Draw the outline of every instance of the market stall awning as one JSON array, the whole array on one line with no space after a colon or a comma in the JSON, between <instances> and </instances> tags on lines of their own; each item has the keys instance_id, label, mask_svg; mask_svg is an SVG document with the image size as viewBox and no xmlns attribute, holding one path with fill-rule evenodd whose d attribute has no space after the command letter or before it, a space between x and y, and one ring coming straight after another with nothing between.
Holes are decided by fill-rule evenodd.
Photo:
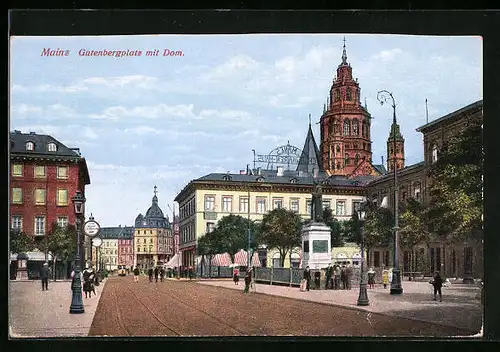
<instances>
[{"instance_id":1,"label":"market stall awning","mask_svg":"<svg viewBox=\"0 0 500 352\"><path fill-rule=\"evenodd\" d=\"M32 251L28 252L24 252L28 255L28 261L41 261L45 262L46 261L45 254L44 252L36 251ZM16 261L17 259L17 253L11 253L10 258L11 261ZM51 253L48 253L47 260L50 261L53 259Z\"/></svg>"},{"instance_id":2,"label":"market stall awning","mask_svg":"<svg viewBox=\"0 0 500 352\"><path fill-rule=\"evenodd\" d=\"M232 263L230 255L228 253L224 253L222 254L216 254L213 259L212 257L211 264L213 266L220 266L227 267Z\"/></svg>"},{"instance_id":3,"label":"market stall awning","mask_svg":"<svg viewBox=\"0 0 500 352\"><path fill-rule=\"evenodd\" d=\"M166 267L164 268L169 268L173 269L175 267L180 267L182 264L182 252L177 252L169 261L169 262L164 265Z\"/></svg>"},{"instance_id":4,"label":"market stall awning","mask_svg":"<svg viewBox=\"0 0 500 352\"><path fill-rule=\"evenodd\" d=\"M248 252L242 249L240 251L235 254L235 264L237 264L241 266L247 266L248 258ZM260 267L261 265L258 254L258 252L254 252L251 259L251 266Z\"/></svg>"}]
</instances>

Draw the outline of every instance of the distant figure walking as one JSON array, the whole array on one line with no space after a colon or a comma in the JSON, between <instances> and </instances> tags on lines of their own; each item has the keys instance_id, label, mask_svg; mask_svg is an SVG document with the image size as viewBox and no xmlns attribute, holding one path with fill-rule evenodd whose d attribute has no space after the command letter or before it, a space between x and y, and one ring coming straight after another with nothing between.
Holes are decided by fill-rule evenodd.
<instances>
[{"instance_id":1,"label":"distant figure walking","mask_svg":"<svg viewBox=\"0 0 500 352\"><path fill-rule=\"evenodd\" d=\"M47 290L48 290L48 281L50 274L50 269L48 265L48 263L44 263L42 268L41 271L41 277L42 287L42 291Z\"/></svg>"},{"instance_id":2,"label":"distant figure walking","mask_svg":"<svg viewBox=\"0 0 500 352\"><path fill-rule=\"evenodd\" d=\"M152 282L153 280L153 268L149 268L148 271L149 282Z\"/></svg>"},{"instance_id":3,"label":"distant figure walking","mask_svg":"<svg viewBox=\"0 0 500 352\"><path fill-rule=\"evenodd\" d=\"M333 272L333 268L330 263L326 269L326 273L325 271L326 276L325 285L325 289L328 289L330 285L330 283L332 279ZM332 287L333 289L333 284Z\"/></svg>"},{"instance_id":4,"label":"distant figure walking","mask_svg":"<svg viewBox=\"0 0 500 352\"><path fill-rule=\"evenodd\" d=\"M134 270L133 269L134 277L134 282L138 282L139 280L139 276L140 272L138 267L136 266Z\"/></svg>"},{"instance_id":5,"label":"distant figure walking","mask_svg":"<svg viewBox=\"0 0 500 352\"><path fill-rule=\"evenodd\" d=\"M340 289L340 279L341 273L340 266L338 265L336 265L334 271L334 289L336 290Z\"/></svg>"},{"instance_id":6,"label":"distant figure walking","mask_svg":"<svg viewBox=\"0 0 500 352\"><path fill-rule=\"evenodd\" d=\"M86 268L83 273L83 278L84 282L83 289L85 293L85 298L89 298L92 296L92 292L96 295L94 284L95 273L94 273L92 268L90 267L91 268Z\"/></svg>"},{"instance_id":7,"label":"distant figure walking","mask_svg":"<svg viewBox=\"0 0 500 352\"><path fill-rule=\"evenodd\" d=\"M165 271L163 267L160 267L159 273L160 277L160 281L163 282L165 274Z\"/></svg>"},{"instance_id":8,"label":"distant figure walking","mask_svg":"<svg viewBox=\"0 0 500 352\"><path fill-rule=\"evenodd\" d=\"M159 270L158 267L155 267L154 272L154 273L155 282L159 282L158 281Z\"/></svg>"},{"instance_id":9,"label":"distant figure walking","mask_svg":"<svg viewBox=\"0 0 500 352\"><path fill-rule=\"evenodd\" d=\"M375 280L375 272L373 268L371 266L368 272L368 280L369 288L374 288Z\"/></svg>"},{"instance_id":10,"label":"distant figure walking","mask_svg":"<svg viewBox=\"0 0 500 352\"><path fill-rule=\"evenodd\" d=\"M190 280L192 279L193 275L193 267L191 266L189 266L188 271L188 276Z\"/></svg>"},{"instance_id":11,"label":"distant figure walking","mask_svg":"<svg viewBox=\"0 0 500 352\"><path fill-rule=\"evenodd\" d=\"M346 269L346 286L349 291L351 288L351 282L353 274L353 269L352 265L349 264Z\"/></svg>"},{"instance_id":12,"label":"distant figure walking","mask_svg":"<svg viewBox=\"0 0 500 352\"><path fill-rule=\"evenodd\" d=\"M311 274L309 266L307 266L305 270L303 275L303 279L306 280L306 291L308 291L310 290L310 286Z\"/></svg>"},{"instance_id":13,"label":"distant figure walking","mask_svg":"<svg viewBox=\"0 0 500 352\"><path fill-rule=\"evenodd\" d=\"M233 280L236 286L237 285L239 284L239 271L238 267L235 267L233 270Z\"/></svg>"},{"instance_id":14,"label":"distant figure walking","mask_svg":"<svg viewBox=\"0 0 500 352\"><path fill-rule=\"evenodd\" d=\"M443 281L439 273L439 272L436 271L434 275L433 279L431 282L434 288L434 300L436 300L436 294L439 293L440 301L442 301L442 289Z\"/></svg>"},{"instance_id":15,"label":"distant figure walking","mask_svg":"<svg viewBox=\"0 0 500 352\"><path fill-rule=\"evenodd\" d=\"M382 271L382 275L383 285L384 289L386 289L388 284L389 284L389 271L385 269Z\"/></svg>"},{"instance_id":16,"label":"distant figure walking","mask_svg":"<svg viewBox=\"0 0 500 352\"><path fill-rule=\"evenodd\" d=\"M342 289L347 289L346 271L346 268L344 264L341 269L341 273L340 278L342 286Z\"/></svg>"},{"instance_id":17,"label":"distant figure walking","mask_svg":"<svg viewBox=\"0 0 500 352\"><path fill-rule=\"evenodd\" d=\"M245 286L244 293L249 293L250 286L252 279L252 268L249 268L247 271L245 278Z\"/></svg>"}]
</instances>

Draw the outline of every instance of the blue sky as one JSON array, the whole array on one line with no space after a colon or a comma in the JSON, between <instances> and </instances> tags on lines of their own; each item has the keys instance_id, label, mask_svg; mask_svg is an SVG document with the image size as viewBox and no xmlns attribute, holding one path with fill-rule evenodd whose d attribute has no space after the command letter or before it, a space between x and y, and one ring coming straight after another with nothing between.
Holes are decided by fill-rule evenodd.
<instances>
[{"instance_id":1,"label":"blue sky","mask_svg":"<svg viewBox=\"0 0 500 352\"><path fill-rule=\"evenodd\" d=\"M287 142L302 148L307 131L309 113L314 123L319 121L337 67L341 61L343 34L323 35L179 35L78 37L12 37L10 44L10 129L49 134L70 147L79 147L88 164L91 182L87 189L87 210L104 226L131 225L139 212L144 213L151 204L153 186L157 184L160 207L170 218L174 197L191 180L212 172L237 172L253 162L252 148L262 155ZM397 105L397 114L406 146L406 165L423 160L422 135L414 130L426 123L425 102L428 98L429 122L482 98L482 42L480 37L445 37L347 34L346 41L348 60L360 84L362 97L373 117L371 130L374 163L380 163L385 151L392 115L390 106L381 106L376 99L377 91L384 89L393 92ZM142 50L142 56L121 58L78 56L79 49L94 50ZM183 57L145 57L146 50L182 50ZM70 50L69 56L40 56L44 48ZM314 124L315 138L319 144L320 137L318 125Z\"/></svg>"}]
</instances>

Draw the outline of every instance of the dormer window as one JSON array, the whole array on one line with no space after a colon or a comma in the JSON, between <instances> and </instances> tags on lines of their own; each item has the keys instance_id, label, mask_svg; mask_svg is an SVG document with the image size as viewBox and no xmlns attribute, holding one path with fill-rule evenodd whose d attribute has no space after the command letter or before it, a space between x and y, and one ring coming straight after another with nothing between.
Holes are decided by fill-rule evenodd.
<instances>
[{"instance_id":1,"label":"dormer window","mask_svg":"<svg viewBox=\"0 0 500 352\"><path fill-rule=\"evenodd\" d=\"M263 182L264 181L264 177L261 176L257 178L256 181L259 182Z\"/></svg>"},{"instance_id":2,"label":"dormer window","mask_svg":"<svg viewBox=\"0 0 500 352\"><path fill-rule=\"evenodd\" d=\"M51 142L49 143L48 144L48 151L51 152L56 152L57 150L57 145L55 143Z\"/></svg>"},{"instance_id":3,"label":"dormer window","mask_svg":"<svg viewBox=\"0 0 500 352\"><path fill-rule=\"evenodd\" d=\"M323 180L321 183L324 185L329 185L330 183L331 182L327 179Z\"/></svg>"},{"instance_id":4,"label":"dormer window","mask_svg":"<svg viewBox=\"0 0 500 352\"><path fill-rule=\"evenodd\" d=\"M34 143L30 141L26 143L26 150L33 151L34 149Z\"/></svg>"},{"instance_id":5,"label":"dormer window","mask_svg":"<svg viewBox=\"0 0 500 352\"><path fill-rule=\"evenodd\" d=\"M232 177L229 175L225 175L221 178L225 181L231 181Z\"/></svg>"},{"instance_id":6,"label":"dormer window","mask_svg":"<svg viewBox=\"0 0 500 352\"><path fill-rule=\"evenodd\" d=\"M292 178L290 181L290 183L296 183L299 181L295 178Z\"/></svg>"}]
</instances>

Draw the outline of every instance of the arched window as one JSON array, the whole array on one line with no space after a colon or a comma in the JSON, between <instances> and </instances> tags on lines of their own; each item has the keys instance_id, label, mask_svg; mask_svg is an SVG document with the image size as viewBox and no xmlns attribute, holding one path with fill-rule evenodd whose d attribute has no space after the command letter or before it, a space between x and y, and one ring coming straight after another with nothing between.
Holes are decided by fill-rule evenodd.
<instances>
[{"instance_id":1,"label":"arched window","mask_svg":"<svg viewBox=\"0 0 500 352\"><path fill-rule=\"evenodd\" d=\"M349 164L349 156L346 152L345 157L345 164Z\"/></svg>"},{"instance_id":2,"label":"arched window","mask_svg":"<svg viewBox=\"0 0 500 352\"><path fill-rule=\"evenodd\" d=\"M49 143L48 144L48 150L49 152L53 152L57 151L57 145L55 143L51 142Z\"/></svg>"},{"instance_id":3,"label":"arched window","mask_svg":"<svg viewBox=\"0 0 500 352\"><path fill-rule=\"evenodd\" d=\"M339 145L336 145L336 153L339 154L340 154L341 150Z\"/></svg>"},{"instance_id":4,"label":"arched window","mask_svg":"<svg viewBox=\"0 0 500 352\"><path fill-rule=\"evenodd\" d=\"M338 89L335 89L334 92L334 101L339 101L340 99L340 93Z\"/></svg>"},{"instance_id":5,"label":"arched window","mask_svg":"<svg viewBox=\"0 0 500 352\"><path fill-rule=\"evenodd\" d=\"M347 88L346 91L346 100L351 101L352 99L352 92L351 88Z\"/></svg>"},{"instance_id":6,"label":"arched window","mask_svg":"<svg viewBox=\"0 0 500 352\"><path fill-rule=\"evenodd\" d=\"M341 168L341 166L339 162L337 162L337 164L336 168L339 169Z\"/></svg>"},{"instance_id":7,"label":"arched window","mask_svg":"<svg viewBox=\"0 0 500 352\"><path fill-rule=\"evenodd\" d=\"M328 131L328 135L333 135L335 131L334 125L334 121L332 121L334 120L330 121Z\"/></svg>"},{"instance_id":8,"label":"arched window","mask_svg":"<svg viewBox=\"0 0 500 352\"><path fill-rule=\"evenodd\" d=\"M431 162L434 163L437 161L438 157L438 151L437 146L435 143L432 145L431 152Z\"/></svg>"},{"instance_id":9,"label":"arched window","mask_svg":"<svg viewBox=\"0 0 500 352\"><path fill-rule=\"evenodd\" d=\"M359 154L356 154L355 157L355 164L357 165L359 161Z\"/></svg>"},{"instance_id":10,"label":"arched window","mask_svg":"<svg viewBox=\"0 0 500 352\"><path fill-rule=\"evenodd\" d=\"M353 119L352 129L353 135L359 135L359 123L357 119L355 119L354 121Z\"/></svg>"},{"instance_id":11,"label":"arched window","mask_svg":"<svg viewBox=\"0 0 500 352\"><path fill-rule=\"evenodd\" d=\"M350 135L350 121L348 120L344 120L344 135Z\"/></svg>"},{"instance_id":12,"label":"arched window","mask_svg":"<svg viewBox=\"0 0 500 352\"><path fill-rule=\"evenodd\" d=\"M26 150L33 151L34 149L34 143L30 141L26 143Z\"/></svg>"},{"instance_id":13,"label":"arched window","mask_svg":"<svg viewBox=\"0 0 500 352\"><path fill-rule=\"evenodd\" d=\"M353 144L353 149L358 149L358 144L356 143Z\"/></svg>"}]
</instances>

